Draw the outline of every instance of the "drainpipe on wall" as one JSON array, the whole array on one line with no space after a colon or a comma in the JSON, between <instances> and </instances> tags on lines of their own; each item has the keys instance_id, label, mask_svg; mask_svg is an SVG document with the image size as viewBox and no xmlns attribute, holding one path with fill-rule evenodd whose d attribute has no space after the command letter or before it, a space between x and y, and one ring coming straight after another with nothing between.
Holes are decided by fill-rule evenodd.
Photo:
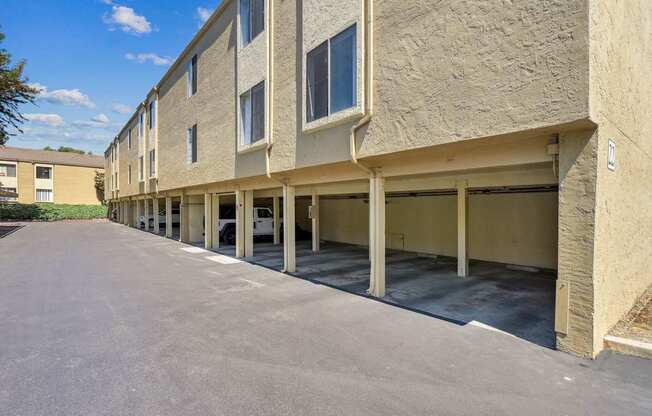
<instances>
[{"instance_id":1,"label":"drainpipe on wall","mask_svg":"<svg viewBox=\"0 0 652 416\"><path fill-rule=\"evenodd\" d=\"M266 11L268 20L267 23L267 67L266 74L268 94L267 129L266 161L266 174L268 178L272 179L270 162L271 156L271 150L273 146L273 93L274 89L273 76L273 36L274 32L273 17L273 1L271 0L265 2L267 9Z\"/></svg>"},{"instance_id":2,"label":"drainpipe on wall","mask_svg":"<svg viewBox=\"0 0 652 416\"><path fill-rule=\"evenodd\" d=\"M368 168L359 162L357 158L357 154L355 137L358 130L370 122L373 115L373 0L366 0L364 4L364 43L365 55L364 60L365 76L365 112L363 118L359 120L356 124L352 126L350 136L350 157L353 164L372 176L373 172Z\"/></svg>"}]
</instances>

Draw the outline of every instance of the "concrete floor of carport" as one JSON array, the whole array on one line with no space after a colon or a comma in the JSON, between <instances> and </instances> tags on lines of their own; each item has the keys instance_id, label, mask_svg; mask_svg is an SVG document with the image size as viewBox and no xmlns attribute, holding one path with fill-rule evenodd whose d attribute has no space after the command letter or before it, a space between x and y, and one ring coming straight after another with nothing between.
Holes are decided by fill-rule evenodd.
<instances>
[{"instance_id":1,"label":"concrete floor of carport","mask_svg":"<svg viewBox=\"0 0 652 416\"><path fill-rule=\"evenodd\" d=\"M467 278L458 278L455 258L421 256L416 253L388 250L386 257L386 272L387 292L382 301L462 325L473 322L486 325L533 343L555 349L554 317L555 301L555 273L550 271L531 272L509 269L503 264L471 260L470 265L471 275ZM368 249L365 247L322 241L319 254L312 253L310 240L296 242L297 270L292 275L364 296L369 285L369 274ZM277 270L283 270L283 244L275 245L270 242L255 242L254 257L246 258L248 262ZM234 257L236 249L232 246L224 246L214 251Z\"/></svg>"}]
</instances>

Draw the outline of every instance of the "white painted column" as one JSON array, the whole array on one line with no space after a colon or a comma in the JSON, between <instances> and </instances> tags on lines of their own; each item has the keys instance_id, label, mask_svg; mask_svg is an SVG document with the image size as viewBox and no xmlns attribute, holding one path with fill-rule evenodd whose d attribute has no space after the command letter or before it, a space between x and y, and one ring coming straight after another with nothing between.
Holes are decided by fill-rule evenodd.
<instances>
[{"instance_id":1,"label":"white painted column","mask_svg":"<svg viewBox=\"0 0 652 416\"><path fill-rule=\"evenodd\" d=\"M238 190L235 192L236 208L236 257L240 258L245 256L245 237L244 224L245 218L244 203L245 198L244 191Z\"/></svg>"},{"instance_id":2,"label":"white painted column","mask_svg":"<svg viewBox=\"0 0 652 416\"><path fill-rule=\"evenodd\" d=\"M213 208L212 204L213 202L212 194L208 193L204 193L204 244L206 249L213 249Z\"/></svg>"},{"instance_id":3,"label":"white painted column","mask_svg":"<svg viewBox=\"0 0 652 416\"><path fill-rule=\"evenodd\" d=\"M295 234L295 186L285 185L283 187L283 216L284 238L284 271L287 272L292 273L296 271L296 257Z\"/></svg>"},{"instance_id":4,"label":"white painted column","mask_svg":"<svg viewBox=\"0 0 652 416\"><path fill-rule=\"evenodd\" d=\"M274 228L273 233L273 244L277 246L280 242L280 210L279 197L273 197L273 224Z\"/></svg>"},{"instance_id":5,"label":"white painted column","mask_svg":"<svg viewBox=\"0 0 652 416\"><path fill-rule=\"evenodd\" d=\"M212 248L215 249L219 248L220 244L220 235L219 231L220 215L220 198L219 194L213 194L212 197L212 219L213 228L212 235Z\"/></svg>"},{"instance_id":6,"label":"white painted column","mask_svg":"<svg viewBox=\"0 0 652 416\"><path fill-rule=\"evenodd\" d=\"M458 222L457 226L458 242L457 246L458 252L457 264L458 264L458 277L467 277L469 273L468 244L468 186L467 182L461 182L457 184L457 216Z\"/></svg>"},{"instance_id":7,"label":"white painted column","mask_svg":"<svg viewBox=\"0 0 652 416\"><path fill-rule=\"evenodd\" d=\"M180 212L180 237L179 241L184 242L188 242L189 240L189 197L184 194L181 195Z\"/></svg>"},{"instance_id":8,"label":"white painted column","mask_svg":"<svg viewBox=\"0 0 652 416\"><path fill-rule=\"evenodd\" d=\"M370 178L369 206L370 226L370 260L371 265L370 270L370 285L369 292L372 296L379 297L384 297L386 288L385 269L385 199L384 178L380 172L374 172Z\"/></svg>"},{"instance_id":9,"label":"white painted column","mask_svg":"<svg viewBox=\"0 0 652 416\"><path fill-rule=\"evenodd\" d=\"M312 197L311 206L312 206L311 210L312 216L311 215L312 229L312 251L316 253L320 251L320 238L319 207L319 195L313 190Z\"/></svg>"},{"instance_id":10,"label":"white painted column","mask_svg":"<svg viewBox=\"0 0 652 416\"><path fill-rule=\"evenodd\" d=\"M173 235L173 231L172 208L172 198L170 197L166 197L165 200L165 225L166 223L165 235L166 237L171 238Z\"/></svg>"},{"instance_id":11,"label":"white painted column","mask_svg":"<svg viewBox=\"0 0 652 416\"><path fill-rule=\"evenodd\" d=\"M139 216L140 216L141 206L141 202L140 200L136 200L135 202L134 225L135 228L140 229Z\"/></svg>"},{"instance_id":12,"label":"white painted column","mask_svg":"<svg viewBox=\"0 0 652 416\"><path fill-rule=\"evenodd\" d=\"M149 223L148 219L149 211L149 201L150 200L146 199L144 201L143 199L144 209L144 218L145 216L144 227L145 231L149 231Z\"/></svg>"},{"instance_id":13,"label":"white painted column","mask_svg":"<svg viewBox=\"0 0 652 416\"><path fill-rule=\"evenodd\" d=\"M244 192L244 213L245 213L244 217L245 257L249 257L253 256L254 252L254 197L254 190L249 190Z\"/></svg>"},{"instance_id":14,"label":"white painted column","mask_svg":"<svg viewBox=\"0 0 652 416\"><path fill-rule=\"evenodd\" d=\"M152 199L152 212L154 221L153 224L153 230L155 234L159 234L160 230L159 219L159 201L157 197Z\"/></svg>"}]
</instances>

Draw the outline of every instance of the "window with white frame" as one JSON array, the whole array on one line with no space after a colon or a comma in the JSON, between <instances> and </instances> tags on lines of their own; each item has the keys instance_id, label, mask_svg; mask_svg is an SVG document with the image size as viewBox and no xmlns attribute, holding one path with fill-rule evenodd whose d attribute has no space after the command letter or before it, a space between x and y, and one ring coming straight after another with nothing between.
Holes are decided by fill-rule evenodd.
<instances>
[{"instance_id":1,"label":"window with white frame","mask_svg":"<svg viewBox=\"0 0 652 416\"><path fill-rule=\"evenodd\" d=\"M156 162L155 149L153 149L149 151L149 177L154 177L156 173Z\"/></svg>"},{"instance_id":2,"label":"window with white frame","mask_svg":"<svg viewBox=\"0 0 652 416\"><path fill-rule=\"evenodd\" d=\"M197 92L197 65L198 59L196 54L191 59L188 65L187 75L188 85L187 83L188 94L189 98Z\"/></svg>"},{"instance_id":3,"label":"window with white frame","mask_svg":"<svg viewBox=\"0 0 652 416\"><path fill-rule=\"evenodd\" d=\"M265 82L263 81L255 86L251 89L240 96L241 130L241 145L247 146L255 143L265 138Z\"/></svg>"},{"instance_id":4,"label":"window with white frame","mask_svg":"<svg viewBox=\"0 0 652 416\"><path fill-rule=\"evenodd\" d=\"M140 156L138 160L139 170L139 181L144 181L144 157L142 156Z\"/></svg>"},{"instance_id":5,"label":"window with white frame","mask_svg":"<svg viewBox=\"0 0 652 416\"><path fill-rule=\"evenodd\" d=\"M241 43L242 47L246 46L260 34L265 30L265 0L240 0L240 14L241 36Z\"/></svg>"},{"instance_id":6,"label":"window with white frame","mask_svg":"<svg viewBox=\"0 0 652 416\"><path fill-rule=\"evenodd\" d=\"M127 135L128 149L131 149L132 145L132 141L131 136L132 136L131 132L131 128L128 129Z\"/></svg>"},{"instance_id":7,"label":"window with white frame","mask_svg":"<svg viewBox=\"0 0 652 416\"><path fill-rule=\"evenodd\" d=\"M141 141L144 137L144 129L145 117L145 113L144 111L139 114L138 137L139 144L140 146Z\"/></svg>"},{"instance_id":8,"label":"window with white frame","mask_svg":"<svg viewBox=\"0 0 652 416\"><path fill-rule=\"evenodd\" d=\"M307 86L306 109L306 121L311 122L349 108L355 107L357 102L357 63L356 24L347 29L308 52L306 62L306 82Z\"/></svg>"},{"instance_id":9,"label":"window with white frame","mask_svg":"<svg viewBox=\"0 0 652 416\"><path fill-rule=\"evenodd\" d=\"M149 104L149 111L148 120L149 128L150 130L154 128L155 124L155 105L156 105L155 101L151 101Z\"/></svg>"},{"instance_id":10,"label":"window with white frame","mask_svg":"<svg viewBox=\"0 0 652 416\"><path fill-rule=\"evenodd\" d=\"M48 189L36 189L36 201L39 202L51 202L53 201L52 194L52 190Z\"/></svg>"},{"instance_id":11,"label":"window with white frame","mask_svg":"<svg viewBox=\"0 0 652 416\"><path fill-rule=\"evenodd\" d=\"M0 177L16 177L16 165L12 164L0 164Z\"/></svg>"},{"instance_id":12,"label":"window with white frame","mask_svg":"<svg viewBox=\"0 0 652 416\"><path fill-rule=\"evenodd\" d=\"M197 137L197 126L195 123L191 128L187 129L187 163L189 164L196 163L198 159Z\"/></svg>"},{"instance_id":13,"label":"window with white frame","mask_svg":"<svg viewBox=\"0 0 652 416\"><path fill-rule=\"evenodd\" d=\"M51 167L41 166L36 166L36 178L39 179L52 179L52 169Z\"/></svg>"}]
</instances>

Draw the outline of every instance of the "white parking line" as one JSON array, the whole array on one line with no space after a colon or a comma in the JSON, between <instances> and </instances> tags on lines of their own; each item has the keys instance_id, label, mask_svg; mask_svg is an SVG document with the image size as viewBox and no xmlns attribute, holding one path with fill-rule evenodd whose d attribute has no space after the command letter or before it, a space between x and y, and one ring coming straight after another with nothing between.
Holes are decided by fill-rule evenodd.
<instances>
[{"instance_id":1,"label":"white parking line","mask_svg":"<svg viewBox=\"0 0 652 416\"><path fill-rule=\"evenodd\" d=\"M204 249L197 247L184 247L180 250L190 253L197 254L204 253L208 253L208 251Z\"/></svg>"},{"instance_id":2,"label":"white parking line","mask_svg":"<svg viewBox=\"0 0 652 416\"><path fill-rule=\"evenodd\" d=\"M212 256L206 257L208 260L222 264L231 264L242 263L242 261L237 259L222 255L216 255Z\"/></svg>"}]
</instances>

